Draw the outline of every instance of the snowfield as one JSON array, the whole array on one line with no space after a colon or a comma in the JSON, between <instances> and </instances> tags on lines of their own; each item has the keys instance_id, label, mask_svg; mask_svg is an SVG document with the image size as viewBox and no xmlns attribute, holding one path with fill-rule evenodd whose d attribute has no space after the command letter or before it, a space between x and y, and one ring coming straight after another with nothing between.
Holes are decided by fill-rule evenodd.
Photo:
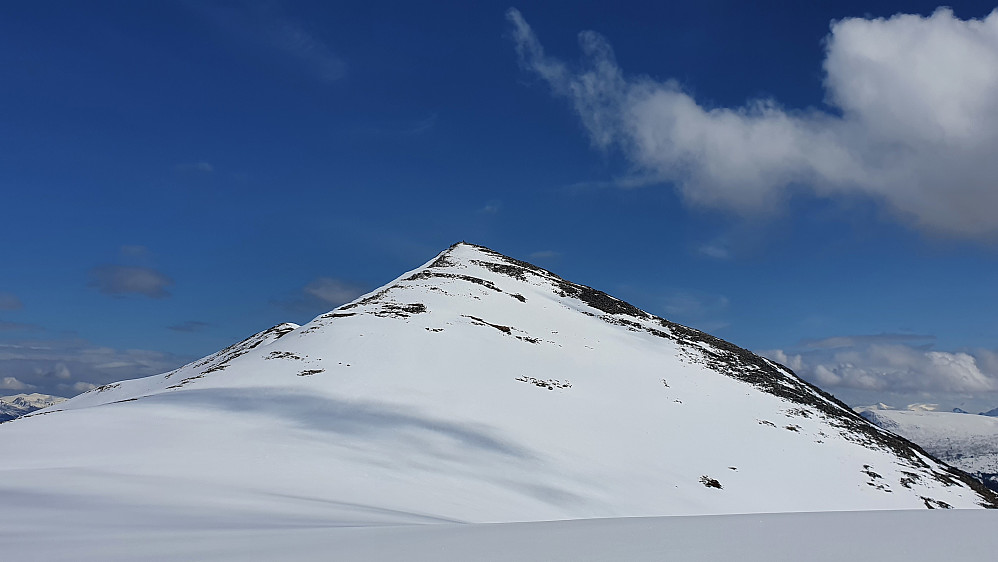
<instances>
[{"instance_id":1,"label":"snowfield","mask_svg":"<svg viewBox=\"0 0 998 562\"><path fill-rule=\"evenodd\" d=\"M995 507L998 499L978 482L934 460L906 441L873 426L838 401L806 384L785 368L716 338L644 313L617 299L481 247L460 243L391 283L302 326L282 324L172 372L108 385L0 426L0 461L0 549L18 559L298 559L519 560L555 558L581 560L709 559L752 550L761 560L807 547L807 559L840 559L842 532L857 536L857 554L904 552L984 553L995 546L994 534L974 531L998 523L993 513L847 513L851 511ZM954 531L936 542L927 530L940 526ZM842 511L780 516L760 513ZM904 527L907 535L899 542L892 530ZM829 526L829 535L814 537L819 526Z\"/></svg>"},{"instance_id":2,"label":"snowfield","mask_svg":"<svg viewBox=\"0 0 998 562\"><path fill-rule=\"evenodd\" d=\"M91 534L79 529L62 531L43 537L18 535L0 528L4 552L17 560L72 561L173 561L206 560L242 562L291 560L304 561L352 560L370 562L408 561L413 562L544 562L557 561L590 562L619 561L637 562L737 560L747 562L797 561L834 562L848 560L987 560L998 548L998 512L978 510L838 512L597 519L545 522L349 527L283 527L262 521L252 528L205 528L113 529Z\"/></svg>"}]
</instances>

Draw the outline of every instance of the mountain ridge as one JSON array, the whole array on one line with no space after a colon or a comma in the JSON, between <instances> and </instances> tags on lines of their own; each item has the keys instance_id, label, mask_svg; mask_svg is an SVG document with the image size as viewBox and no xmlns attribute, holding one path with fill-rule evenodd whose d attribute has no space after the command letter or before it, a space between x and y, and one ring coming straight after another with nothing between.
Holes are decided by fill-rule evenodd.
<instances>
[{"instance_id":1,"label":"mountain ridge","mask_svg":"<svg viewBox=\"0 0 998 562\"><path fill-rule=\"evenodd\" d=\"M169 373L107 385L3 427L0 437L29 443L52 431L65 432L68 452L57 458L38 450L36 462L55 470L82 454L92 471L112 471L121 464L157 488L135 483L135 494L102 484L105 496L150 506L162 502L211 511L203 503L227 490L244 504L321 520L400 522L534 520L616 516L996 506L995 496L984 486L899 437L871 425L839 401L797 378L791 370L725 341L650 314L605 293L480 246L460 242L380 288L300 326L280 325ZM34 491L51 484L24 473L25 486ZM205 489L193 496L190 479ZM82 476L66 471L69 483Z\"/></svg>"}]
</instances>

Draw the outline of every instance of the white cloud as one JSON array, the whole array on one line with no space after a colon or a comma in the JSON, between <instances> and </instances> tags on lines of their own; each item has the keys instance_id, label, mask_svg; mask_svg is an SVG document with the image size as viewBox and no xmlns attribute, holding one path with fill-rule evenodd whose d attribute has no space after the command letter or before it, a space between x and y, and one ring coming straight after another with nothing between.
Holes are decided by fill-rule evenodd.
<instances>
[{"instance_id":1,"label":"white cloud","mask_svg":"<svg viewBox=\"0 0 998 562\"><path fill-rule=\"evenodd\" d=\"M66 380L72 378L72 373L64 363L57 363L52 373L57 379Z\"/></svg>"},{"instance_id":2,"label":"white cloud","mask_svg":"<svg viewBox=\"0 0 998 562\"><path fill-rule=\"evenodd\" d=\"M789 187L806 187L819 197L862 195L883 203L901 221L928 231L971 238L991 239L998 233L998 161L993 155L998 153L998 9L983 19L961 20L945 7L930 16L904 15L871 20L850 18L832 23L826 42L825 75L826 100L832 111L784 109L775 100L753 100L738 108L705 108L676 82L624 76L606 39L591 31L578 34L584 61L577 69L545 54L534 33L516 9L507 12L521 64L547 82L555 95L569 99L597 148L618 147L635 167L635 173L674 183L687 203L759 216L777 211Z\"/></svg>"},{"instance_id":3,"label":"white cloud","mask_svg":"<svg viewBox=\"0 0 998 562\"><path fill-rule=\"evenodd\" d=\"M840 345L828 346L808 346L796 353L778 349L762 352L768 357L791 368L800 376L834 392L837 388L887 392L956 393L987 393L998 392L998 372L992 370L988 351L958 352L937 351L900 343L882 342L882 335L856 338L838 338Z\"/></svg>"},{"instance_id":4,"label":"white cloud","mask_svg":"<svg viewBox=\"0 0 998 562\"><path fill-rule=\"evenodd\" d=\"M29 385L11 376L0 378L0 389L9 390L23 390L36 388L32 385Z\"/></svg>"},{"instance_id":5,"label":"white cloud","mask_svg":"<svg viewBox=\"0 0 998 562\"><path fill-rule=\"evenodd\" d=\"M82 382L77 382L72 385L72 388L75 393L81 393L86 392L93 389L98 386L91 383L80 381Z\"/></svg>"}]
</instances>

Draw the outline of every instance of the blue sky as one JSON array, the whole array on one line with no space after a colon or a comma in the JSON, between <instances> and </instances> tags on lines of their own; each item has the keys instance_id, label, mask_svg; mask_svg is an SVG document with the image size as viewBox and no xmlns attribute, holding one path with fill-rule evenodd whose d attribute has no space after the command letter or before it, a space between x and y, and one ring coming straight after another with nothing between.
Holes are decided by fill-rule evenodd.
<instances>
[{"instance_id":1,"label":"blue sky","mask_svg":"<svg viewBox=\"0 0 998 562\"><path fill-rule=\"evenodd\" d=\"M958 2L948 12L924 2L677 3L603 2L509 4L486 2L121 2L5 2L0 9L0 241L0 395L36 391L65 395L117 379L159 373L285 320L301 323L416 266L458 239L483 244L788 363L800 374L852 402L933 402L977 411L998 406L998 164L998 15L992 2Z\"/></svg>"}]
</instances>

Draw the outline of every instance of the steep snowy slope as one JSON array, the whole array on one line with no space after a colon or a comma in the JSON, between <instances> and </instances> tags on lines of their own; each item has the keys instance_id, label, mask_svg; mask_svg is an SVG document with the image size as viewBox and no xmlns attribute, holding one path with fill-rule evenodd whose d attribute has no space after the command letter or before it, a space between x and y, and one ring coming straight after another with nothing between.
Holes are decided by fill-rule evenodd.
<instances>
[{"instance_id":1,"label":"steep snowy slope","mask_svg":"<svg viewBox=\"0 0 998 562\"><path fill-rule=\"evenodd\" d=\"M860 414L882 428L902 436L919 445L936 457L981 479L992 489L998 489L998 418L988 416L943 412L890 410L878 411L865 410Z\"/></svg>"},{"instance_id":2,"label":"steep snowy slope","mask_svg":"<svg viewBox=\"0 0 998 562\"><path fill-rule=\"evenodd\" d=\"M904 440L873 426L842 404L801 381L787 369L709 335L654 317L610 296L478 246L459 244L382 288L299 327L280 325L198 362L161 375L104 386L59 405L0 426L0 447L20 447L17 458L0 458L0 498L20 519L2 521L0 527L42 535L54 528L226 528L536 520L621 516L995 506L996 496L974 480L934 460Z\"/></svg>"}]
</instances>

